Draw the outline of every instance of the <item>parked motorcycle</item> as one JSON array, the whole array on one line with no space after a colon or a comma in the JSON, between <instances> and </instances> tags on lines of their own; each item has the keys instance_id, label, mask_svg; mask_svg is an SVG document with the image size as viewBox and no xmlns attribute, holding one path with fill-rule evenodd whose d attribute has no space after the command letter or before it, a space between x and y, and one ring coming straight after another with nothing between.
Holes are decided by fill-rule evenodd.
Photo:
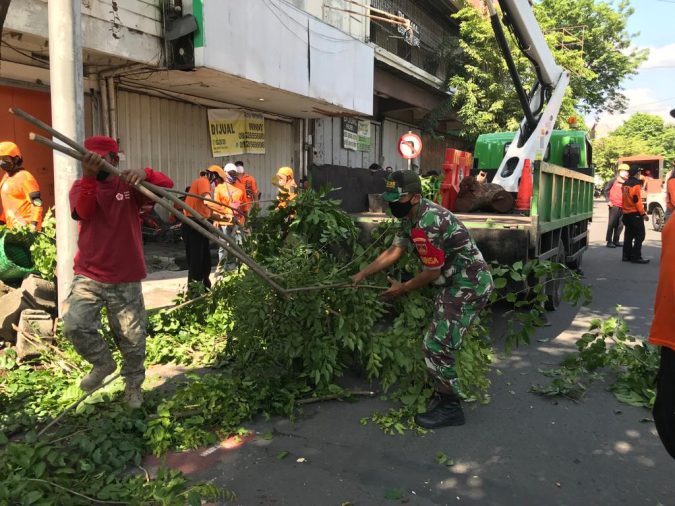
<instances>
[{"instance_id":1,"label":"parked motorcycle","mask_svg":"<svg viewBox=\"0 0 675 506\"><path fill-rule=\"evenodd\" d=\"M142 236L144 242L166 242L175 243L182 240L182 229L180 221L174 219L172 223L166 222L156 210L154 202L150 202L143 205L140 211Z\"/></svg>"}]
</instances>

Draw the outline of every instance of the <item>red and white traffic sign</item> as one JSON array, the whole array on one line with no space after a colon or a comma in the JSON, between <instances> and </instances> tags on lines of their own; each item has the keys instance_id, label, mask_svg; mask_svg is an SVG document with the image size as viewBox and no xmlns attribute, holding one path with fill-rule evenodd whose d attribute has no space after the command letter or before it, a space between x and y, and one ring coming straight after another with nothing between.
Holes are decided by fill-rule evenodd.
<instances>
[{"instance_id":1,"label":"red and white traffic sign","mask_svg":"<svg viewBox=\"0 0 675 506\"><path fill-rule=\"evenodd\" d=\"M399 140L398 147L399 154L405 159L410 160L416 158L421 154L422 148L422 140L417 134L410 132L401 136Z\"/></svg>"}]
</instances>

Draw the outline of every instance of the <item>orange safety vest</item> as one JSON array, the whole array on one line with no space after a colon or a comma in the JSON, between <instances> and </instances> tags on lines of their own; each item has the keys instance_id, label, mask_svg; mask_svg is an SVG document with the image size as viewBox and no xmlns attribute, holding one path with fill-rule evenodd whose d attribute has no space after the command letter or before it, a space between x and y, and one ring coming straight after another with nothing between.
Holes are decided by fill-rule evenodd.
<instances>
[{"instance_id":1,"label":"orange safety vest","mask_svg":"<svg viewBox=\"0 0 675 506\"><path fill-rule=\"evenodd\" d=\"M232 225L235 214L232 208L239 208L243 201L243 192L238 188L226 182L218 185L214 192L214 200L215 200L225 205L219 206L215 204L210 204L210 206L219 214L225 217L224 219L219 221L217 224L223 226ZM243 215L236 213L237 222L243 223Z\"/></svg>"},{"instance_id":2,"label":"orange safety vest","mask_svg":"<svg viewBox=\"0 0 675 506\"><path fill-rule=\"evenodd\" d=\"M623 213L626 214L638 213L642 216L645 215L645 212L642 200L641 184L636 178L629 178L623 185L622 191L623 199Z\"/></svg>"},{"instance_id":3,"label":"orange safety vest","mask_svg":"<svg viewBox=\"0 0 675 506\"><path fill-rule=\"evenodd\" d=\"M8 228L13 228L23 225L28 225L32 222L36 222L39 230L41 227L43 210L41 205L35 205L30 195L40 191L37 181L26 169L21 169L11 176L6 173L0 182L0 202L2 206L2 212L0 215L0 220L4 221Z\"/></svg>"},{"instance_id":4,"label":"orange safety vest","mask_svg":"<svg viewBox=\"0 0 675 506\"><path fill-rule=\"evenodd\" d=\"M672 307L675 300L675 219L669 219L662 232L662 242L659 277L656 293L653 318L649 335L649 342L655 345L665 346L675 350L675 312Z\"/></svg>"}]
</instances>

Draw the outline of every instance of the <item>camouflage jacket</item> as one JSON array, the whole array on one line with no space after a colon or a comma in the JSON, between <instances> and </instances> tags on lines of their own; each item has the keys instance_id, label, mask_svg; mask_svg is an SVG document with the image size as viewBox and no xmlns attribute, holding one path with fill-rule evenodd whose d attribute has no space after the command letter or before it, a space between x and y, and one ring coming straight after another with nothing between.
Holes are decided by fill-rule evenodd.
<instances>
[{"instance_id":1,"label":"camouflage jacket","mask_svg":"<svg viewBox=\"0 0 675 506\"><path fill-rule=\"evenodd\" d=\"M477 285L492 285L492 281L489 268L474 241L465 227L452 212L426 199L422 199L415 220L403 219L398 233L393 244L402 247L406 247L412 242L425 269L441 269L441 277L433 284L446 286L469 283Z\"/></svg>"}]
</instances>

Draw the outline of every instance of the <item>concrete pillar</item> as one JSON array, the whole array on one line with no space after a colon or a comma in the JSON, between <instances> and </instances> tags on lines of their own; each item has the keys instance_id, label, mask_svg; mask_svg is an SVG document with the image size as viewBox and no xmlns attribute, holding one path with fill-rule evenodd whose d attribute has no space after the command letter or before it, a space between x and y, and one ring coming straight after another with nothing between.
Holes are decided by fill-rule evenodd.
<instances>
[{"instance_id":1,"label":"concrete pillar","mask_svg":"<svg viewBox=\"0 0 675 506\"><path fill-rule=\"evenodd\" d=\"M81 0L49 0L48 7L50 73L52 125L55 129L79 143L84 142L82 43L81 24ZM55 150L54 157L55 210L56 211L58 302L59 311L71 285L73 277L73 261L77 246L77 224L70 216L69 191L74 181L78 178L81 171L79 162Z\"/></svg>"}]
</instances>

